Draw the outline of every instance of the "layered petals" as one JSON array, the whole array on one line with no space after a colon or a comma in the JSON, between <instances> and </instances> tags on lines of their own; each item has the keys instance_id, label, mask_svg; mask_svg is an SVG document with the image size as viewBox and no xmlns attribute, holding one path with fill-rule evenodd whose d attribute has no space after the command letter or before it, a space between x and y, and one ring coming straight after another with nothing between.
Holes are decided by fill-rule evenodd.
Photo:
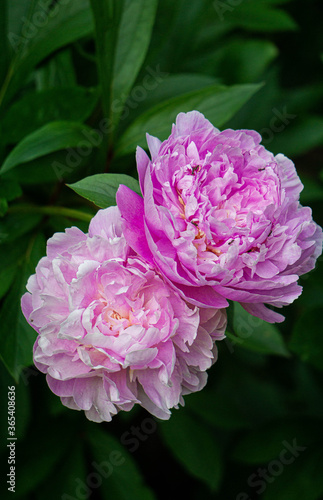
<instances>
[{"instance_id":1,"label":"layered petals","mask_svg":"<svg viewBox=\"0 0 323 500\"><path fill-rule=\"evenodd\" d=\"M218 130L198 111L178 114L170 137L163 142L149 136L148 144L151 151L151 161L140 147L137 152L138 170L143 197L141 204L139 232L122 204L118 202L125 224L125 235L130 245L152 262L180 294L199 307L227 307L227 299L241 302L249 312L270 322L281 321L283 316L268 310L265 305L281 307L294 301L302 291L297 282L299 276L313 269L316 260L322 251L322 229L313 222L310 208L300 206L299 195L303 187L292 161L281 154L274 156L261 145L261 136L253 130Z\"/></svg>"},{"instance_id":2,"label":"layered petals","mask_svg":"<svg viewBox=\"0 0 323 500\"><path fill-rule=\"evenodd\" d=\"M190 304L166 282L148 261L138 256L128 244L123 233L123 223L118 207L100 210L91 222L88 235L75 228L56 234L48 241L47 256L40 260L35 275L30 277L27 287L28 291L22 298L22 310L27 320L38 334L34 347L34 363L39 370L46 374L49 387L67 407L84 411L89 419L97 422L108 421L120 410L128 411L137 403L161 418L169 418L170 409L183 403L183 395L201 389L206 381L206 371L215 360L215 341L223 339L226 323L225 311L218 309L208 310L201 315L198 308ZM129 207L135 208L134 213L140 215L141 199L137 194L132 204L133 193L125 188L122 208L128 212L128 221L133 214ZM138 229L143 223L143 216L132 220Z\"/></svg>"}]
</instances>

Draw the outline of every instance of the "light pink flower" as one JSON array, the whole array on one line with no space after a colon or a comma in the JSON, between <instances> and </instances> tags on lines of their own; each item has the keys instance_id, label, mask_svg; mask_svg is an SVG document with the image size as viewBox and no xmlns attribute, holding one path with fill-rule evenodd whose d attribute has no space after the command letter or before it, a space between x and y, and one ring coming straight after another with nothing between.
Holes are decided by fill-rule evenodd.
<instances>
[{"instance_id":1,"label":"light pink flower","mask_svg":"<svg viewBox=\"0 0 323 500\"><path fill-rule=\"evenodd\" d=\"M120 410L130 410L137 402L153 414L164 419L169 418L170 409L183 403L183 395L199 390L206 384L206 371L216 359L216 348L213 341L223 339L227 316L220 310L204 310L200 312L197 307L189 306L162 278L149 264L134 254L127 244L121 230L121 218L117 206L99 211L92 220L87 234L74 227L62 233L57 233L48 241L47 256L41 259L34 275L30 277L27 287L28 291L22 298L22 309L27 320L39 334L34 347L34 361L39 370L46 373L49 386L67 407L84 411L88 419L96 421L108 421Z\"/></svg>"},{"instance_id":2,"label":"light pink flower","mask_svg":"<svg viewBox=\"0 0 323 500\"><path fill-rule=\"evenodd\" d=\"M299 276L311 270L322 251L322 229L313 222L310 208L300 206L299 195L303 187L292 162L282 154L275 156L260 145L261 136L253 130L218 130L197 111L178 115L170 137L162 143L157 138L146 135L152 159L140 148L137 149L137 164L143 199L124 186L119 187L117 202L123 216L125 236L131 247L158 268L177 290L193 304L204 307L227 307L227 299L240 302L247 311L270 322L283 321L283 316L266 308L264 304L281 307L290 303L301 294L301 288L297 283Z\"/></svg>"}]
</instances>

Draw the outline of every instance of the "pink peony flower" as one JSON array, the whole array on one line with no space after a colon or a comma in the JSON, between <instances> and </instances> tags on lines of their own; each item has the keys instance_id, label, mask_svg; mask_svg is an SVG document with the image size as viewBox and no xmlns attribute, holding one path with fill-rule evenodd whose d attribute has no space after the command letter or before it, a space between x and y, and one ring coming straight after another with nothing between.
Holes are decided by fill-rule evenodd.
<instances>
[{"instance_id":1,"label":"pink peony flower","mask_svg":"<svg viewBox=\"0 0 323 500\"><path fill-rule=\"evenodd\" d=\"M143 199L124 186L119 187L117 202L125 221L124 228L126 239L133 249L153 263L177 290L193 304L200 306L227 307L227 299L240 302L247 311L269 322L282 321L284 316L266 308L264 304L281 307L294 301L301 294L301 288L297 283L298 277L312 269L322 250L322 229L313 222L310 208L300 206L299 195L303 187L292 162L282 154L275 156L260 145L261 136L253 130L218 130L197 111L178 115L170 137L162 143L156 138L146 135L151 155L151 160L140 147L137 151L137 164Z\"/></svg>"},{"instance_id":2,"label":"pink peony flower","mask_svg":"<svg viewBox=\"0 0 323 500\"><path fill-rule=\"evenodd\" d=\"M225 312L218 310L201 310L187 304L163 279L151 266L131 251L122 233L120 212L117 207L100 210L91 222L88 235L74 227L62 233L57 233L48 241L47 256L41 259L34 275L30 277L27 287L28 291L22 298L22 309L27 320L39 334L34 346L34 361L39 370L46 373L49 386L67 407L84 411L88 419L95 421L109 421L120 409L129 411L137 402L153 414L163 419L169 418L171 408L183 403L183 395L199 390L206 384L206 371L216 359L216 348L213 341L223 339L226 322Z\"/></svg>"}]
</instances>

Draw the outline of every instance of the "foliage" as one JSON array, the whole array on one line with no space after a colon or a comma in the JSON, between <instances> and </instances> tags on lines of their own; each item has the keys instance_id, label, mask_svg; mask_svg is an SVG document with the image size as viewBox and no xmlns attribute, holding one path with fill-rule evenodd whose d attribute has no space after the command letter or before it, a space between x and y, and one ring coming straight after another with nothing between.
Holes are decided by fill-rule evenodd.
<instances>
[{"instance_id":1,"label":"foliage","mask_svg":"<svg viewBox=\"0 0 323 500\"><path fill-rule=\"evenodd\" d=\"M83 414L64 408L47 387L43 376L32 367L32 348L36 334L23 319L19 302L28 278L45 252L45 242L54 232L75 225L86 231L88 223L98 208L115 204L116 189L121 182L138 191L135 166L135 149L138 144L145 147L145 132L166 138L177 112L198 109L219 128L253 128L262 134L264 146L275 153L282 152L294 160L305 187L300 200L312 206L314 219L322 225L323 171L320 162L323 134L322 39L318 1L312 0L305 5L299 0L195 0L191 2L163 0L1 0L0 41L0 257L0 318L1 398L6 409L7 387L16 384L17 449L18 454L16 498L29 499L151 499L176 498L185 491L187 498L250 500L254 498L319 500L323 493L323 485L319 467L322 460L321 428L323 415L322 379L323 355L320 321L323 302L322 261L316 270L301 279L304 294L283 312L287 320L278 326L253 321L240 307L231 307L227 338L219 347L219 360L209 372L208 386L201 392L185 398L185 409L174 410L170 422L159 422L140 409L121 414L108 424L88 423ZM2 471L8 471L6 440L2 440ZM6 412L2 410L1 435L7 436ZM289 452L295 440L300 448ZM1 498L11 498L7 490Z\"/></svg>"}]
</instances>

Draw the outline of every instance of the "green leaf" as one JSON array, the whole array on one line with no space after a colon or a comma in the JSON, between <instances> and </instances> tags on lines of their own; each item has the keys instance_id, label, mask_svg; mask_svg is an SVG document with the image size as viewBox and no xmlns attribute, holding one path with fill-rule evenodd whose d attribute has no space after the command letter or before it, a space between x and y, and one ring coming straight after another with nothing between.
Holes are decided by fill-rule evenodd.
<instances>
[{"instance_id":1,"label":"green leaf","mask_svg":"<svg viewBox=\"0 0 323 500\"><path fill-rule=\"evenodd\" d=\"M45 155L62 149L76 147L81 147L86 137L86 133L91 134L91 129L82 124L76 122L60 121L55 122L51 122L25 137L9 154L1 167L0 174L8 171L20 164L36 159Z\"/></svg>"},{"instance_id":2,"label":"green leaf","mask_svg":"<svg viewBox=\"0 0 323 500\"><path fill-rule=\"evenodd\" d=\"M28 433L27 437L24 441L20 442L21 446L17 462L17 468L21 481L17 481L15 494L16 498L26 498L27 493L34 493L38 485L42 483L48 477L61 461L63 456L71 446L73 437L73 430L66 420L61 421L48 419L48 426L43 426L39 425L32 428L32 432ZM29 453L32 448L33 453Z\"/></svg>"},{"instance_id":3,"label":"green leaf","mask_svg":"<svg viewBox=\"0 0 323 500\"><path fill-rule=\"evenodd\" d=\"M228 430L238 430L246 428L252 428L266 422L283 417L286 412L285 396L281 388L273 383L264 373L262 368L251 372L250 362L242 364L238 359L239 352L237 348L233 353L228 350L224 340L219 345L219 358L216 364L209 373L209 383L203 390L188 397L185 402L185 407L194 412L199 418L217 428ZM212 376L216 385L212 386ZM248 354L254 354L249 351L243 351ZM258 353L257 360L261 357Z\"/></svg>"},{"instance_id":4,"label":"green leaf","mask_svg":"<svg viewBox=\"0 0 323 500\"><path fill-rule=\"evenodd\" d=\"M0 259L1 263L0 272L0 298L2 298L8 290L13 281L15 276L17 272L17 262L22 258L23 254L26 249L27 242L23 239L13 244L0 244Z\"/></svg>"},{"instance_id":5,"label":"green leaf","mask_svg":"<svg viewBox=\"0 0 323 500\"><path fill-rule=\"evenodd\" d=\"M320 116L301 117L293 115L293 117L282 131L282 132L274 134L273 140L270 147L274 154L281 152L287 156L294 158L322 145L323 139L323 118Z\"/></svg>"},{"instance_id":6,"label":"green leaf","mask_svg":"<svg viewBox=\"0 0 323 500\"><path fill-rule=\"evenodd\" d=\"M172 124L175 120L177 113L197 110L205 114L206 118L210 120L215 127L220 127L234 115L252 95L260 89L261 85L257 84L248 84L228 87L217 85L210 86L201 90L193 91L163 102L147 111L132 123L121 138L117 145L116 155L123 155L132 152L139 145L146 148L146 133L156 136L161 140L165 140L170 133Z\"/></svg>"},{"instance_id":7,"label":"green leaf","mask_svg":"<svg viewBox=\"0 0 323 500\"><path fill-rule=\"evenodd\" d=\"M219 448L211 431L205 426L199 423L184 410L174 411L169 421L160 423L160 427L163 438L165 442L179 462L186 468L189 473L206 483L212 491L216 491L219 487L222 474L222 466L220 452Z\"/></svg>"},{"instance_id":8,"label":"green leaf","mask_svg":"<svg viewBox=\"0 0 323 500\"><path fill-rule=\"evenodd\" d=\"M35 213L31 214L17 213L9 213L7 216L0 220L0 243L8 243L14 241L21 236L24 235L33 229L41 221L42 215Z\"/></svg>"},{"instance_id":9,"label":"green leaf","mask_svg":"<svg viewBox=\"0 0 323 500\"><path fill-rule=\"evenodd\" d=\"M249 2L239 2L238 7L233 9L231 13L227 16L235 25L252 31L269 32L293 30L297 30L297 25L290 15L285 11L275 8L270 7L265 4L261 5L259 1Z\"/></svg>"},{"instance_id":10,"label":"green leaf","mask_svg":"<svg viewBox=\"0 0 323 500\"><path fill-rule=\"evenodd\" d=\"M137 193L141 194L138 181L128 175L122 174L97 174L85 178L73 184L68 184L68 186L81 196L92 202L100 208L104 208L116 204L116 193L120 184L124 184Z\"/></svg>"},{"instance_id":11,"label":"green leaf","mask_svg":"<svg viewBox=\"0 0 323 500\"><path fill-rule=\"evenodd\" d=\"M149 44L157 6L157 0L119 0L91 0L92 9L95 21L96 42L99 72L103 95L103 104L105 115L110 121L113 133L119 120L125 102L145 58Z\"/></svg>"},{"instance_id":12,"label":"green leaf","mask_svg":"<svg viewBox=\"0 0 323 500\"><path fill-rule=\"evenodd\" d=\"M8 58L8 51L7 28L7 0L0 0L0 9L1 13L0 20L0 44L1 48L0 55L0 82L2 82L7 70Z\"/></svg>"},{"instance_id":13,"label":"green leaf","mask_svg":"<svg viewBox=\"0 0 323 500\"><path fill-rule=\"evenodd\" d=\"M219 75L227 82L240 83L249 83L259 80L268 66L278 56L278 49L272 42L265 40L247 40L240 38L227 43L224 47L220 47L214 54L213 61L214 74Z\"/></svg>"},{"instance_id":14,"label":"green leaf","mask_svg":"<svg viewBox=\"0 0 323 500\"><path fill-rule=\"evenodd\" d=\"M263 496L263 500L305 500L321 500L323 493L323 477L321 471L321 467L323 459L322 442L316 446L313 446L304 451L300 452L293 463L280 467L282 473L277 476L277 467L272 467L276 474L270 476L271 483L268 484Z\"/></svg>"},{"instance_id":15,"label":"green leaf","mask_svg":"<svg viewBox=\"0 0 323 500\"><path fill-rule=\"evenodd\" d=\"M21 196L22 195L22 191L18 183L13 180L1 179L0 180L0 197L2 197L9 201L11 201Z\"/></svg>"},{"instance_id":16,"label":"green leaf","mask_svg":"<svg viewBox=\"0 0 323 500\"><path fill-rule=\"evenodd\" d=\"M323 201L323 185L319 181L315 179L302 174L301 176L301 180L304 186L304 188L300 195L300 201L302 205L309 205L313 202L318 201Z\"/></svg>"},{"instance_id":17,"label":"green leaf","mask_svg":"<svg viewBox=\"0 0 323 500\"><path fill-rule=\"evenodd\" d=\"M0 197L0 217L3 217L7 212L8 208L8 204L6 199L2 197Z\"/></svg>"},{"instance_id":18,"label":"green leaf","mask_svg":"<svg viewBox=\"0 0 323 500\"><path fill-rule=\"evenodd\" d=\"M94 20L94 30L96 45L97 64L102 93L102 101L105 117L110 117L112 98L112 86L114 66L115 50L117 42L117 37L118 29L124 4L124 0L120 1L116 0L90 0L91 7Z\"/></svg>"},{"instance_id":19,"label":"green leaf","mask_svg":"<svg viewBox=\"0 0 323 500\"><path fill-rule=\"evenodd\" d=\"M46 500L56 500L60 499L64 500L69 498L74 500L80 496L76 493L80 490L80 484L87 484L86 479L87 479L85 458L84 454L83 443L75 440L72 447L60 461L58 467L51 471L51 473L41 485L34 494L37 500L42 500L46 497ZM63 407L58 398L56 398L61 407ZM59 476L59 481L56 480Z\"/></svg>"},{"instance_id":20,"label":"green leaf","mask_svg":"<svg viewBox=\"0 0 323 500\"><path fill-rule=\"evenodd\" d=\"M0 323L2 326L0 333L0 357L11 375L17 380L22 369L32 363L32 347L36 337L36 332L29 325L22 314L20 302L22 294L26 291L26 284L29 277L35 270L36 265L40 259L45 253L45 237L39 233L36 237L32 237L27 248L24 258L17 271L17 277L6 298L0 311Z\"/></svg>"},{"instance_id":21,"label":"green leaf","mask_svg":"<svg viewBox=\"0 0 323 500\"><path fill-rule=\"evenodd\" d=\"M78 122L82 122L90 116L98 100L98 94L97 89L90 89L75 86L70 88L50 89L38 92L34 91L27 93L19 100L14 103L3 118L3 140L9 144L14 144L20 141L26 136L48 123L63 120L68 120Z\"/></svg>"},{"instance_id":22,"label":"green leaf","mask_svg":"<svg viewBox=\"0 0 323 500\"><path fill-rule=\"evenodd\" d=\"M144 61L149 45L157 7L157 0L125 0L116 44L113 74L112 90L114 101L114 107L117 102L118 106L121 110L135 81L139 71ZM113 122L117 124L121 111L112 110L115 115Z\"/></svg>"},{"instance_id":23,"label":"green leaf","mask_svg":"<svg viewBox=\"0 0 323 500\"><path fill-rule=\"evenodd\" d=\"M61 2L59 1L54 4L44 13L43 2L39 0L26 8L25 17L22 15L24 8L19 18L20 22L16 27L17 33L9 31L9 40L15 53L15 56L9 69L4 85L0 94L0 103L7 103L13 96L29 75L31 70L41 61L55 51L89 34L93 31L93 25L88 0L72 0ZM17 2L9 2L9 8L15 9L14 4ZM38 23L41 15L42 24Z\"/></svg>"},{"instance_id":24,"label":"green leaf","mask_svg":"<svg viewBox=\"0 0 323 500\"><path fill-rule=\"evenodd\" d=\"M306 311L302 314L296 322L293 329L291 339L289 343L289 348L300 357L303 362L308 362L317 368L321 370L323 369L323 350L321 326L322 308L314 308Z\"/></svg>"},{"instance_id":25,"label":"green leaf","mask_svg":"<svg viewBox=\"0 0 323 500\"><path fill-rule=\"evenodd\" d=\"M102 482L101 493L103 500L110 500L113 498L120 500L154 500L155 497L153 493L145 484L135 461L127 450L121 445L119 441L109 434L96 426L91 426L87 435L94 460L91 465L93 472L101 473L103 484Z\"/></svg>"},{"instance_id":26,"label":"green leaf","mask_svg":"<svg viewBox=\"0 0 323 500\"><path fill-rule=\"evenodd\" d=\"M320 427L319 420L310 419L304 420L288 419L271 422L265 426L253 430L242 437L234 447L232 453L232 458L240 462L252 465L265 464L271 460L278 458L280 453L284 448L284 441L292 445L294 438L299 446L307 447L315 443L317 434L315 432L320 433ZM267 438L264 440L264 435Z\"/></svg>"},{"instance_id":27,"label":"green leaf","mask_svg":"<svg viewBox=\"0 0 323 500\"><path fill-rule=\"evenodd\" d=\"M272 354L289 357L290 355L286 347L282 336L277 327L253 316L244 310L240 304L234 302L234 319L233 323L235 335L228 332L227 333L228 338L234 343L244 348L266 354Z\"/></svg>"},{"instance_id":28,"label":"green leaf","mask_svg":"<svg viewBox=\"0 0 323 500\"><path fill-rule=\"evenodd\" d=\"M37 90L40 91L58 88L64 89L78 86L77 85L77 79L73 59L72 47L67 47L52 55L52 57L45 62L34 71L36 86Z\"/></svg>"},{"instance_id":29,"label":"green leaf","mask_svg":"<svg viewBox=\"0 0 323 500\"><path fill-rule=\"evenodd\" d=\"M86 165L90 163L93 157L96 145L91 142L90 135L87 135L87 138L80 142L80 148L71 148L53 152L30 161L26 164L17 165L7 173L4 174L4 177L14 180L23 186L30 185L37 185L47 183L53 183L60 181L72 182L80 176L80 172L84 171ZM93 146L93 152L90 151ZM28 175L25 174L28 169Z\"/></svg>"},{"instance_id":30,"label":"green leaf","mask_svg":"<svg viewBox=\"0 0 323 500\"><path fill-rule=\"evenodd\" d=\"M145 83L144 76L142 79L142 88L146 95L145 99L139 102L136 95L136 86L132 89L124 107L132 111L128 114L132 121L145 111L159 103L183 94L193 91L199 90L219 82L212 76L195 73L190 73L170 74L164 77L163 74L167 75L167 73L163 71L158 80L156 78L155 82L149 80L149 88ZM119 127L127 126L126 119Z\"/></svg>"}]
</instances>

